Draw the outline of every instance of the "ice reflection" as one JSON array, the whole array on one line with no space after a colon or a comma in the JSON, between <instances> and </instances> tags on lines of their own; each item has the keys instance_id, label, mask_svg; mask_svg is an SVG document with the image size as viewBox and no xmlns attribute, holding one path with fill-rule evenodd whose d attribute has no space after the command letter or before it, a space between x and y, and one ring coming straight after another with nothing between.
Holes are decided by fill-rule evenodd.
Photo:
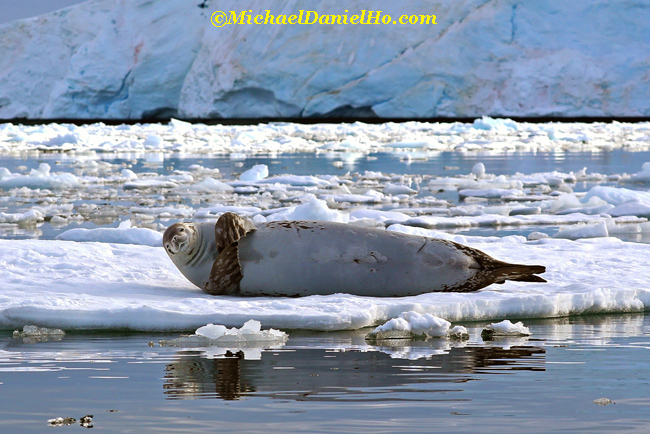
<instances>
[{"instance_id":1,"label":"ice reflection","mask_svg":"<svg viewBox=\"0 0 650 434\"><path fill-rule=\"evenodd\" d=\"M451 345L446 340L434 340L429 342L415 343L415 347L407 346L371 346L351 349L305 348L291 348L263 351L259 360L248 360L242 352L229 351L220 358L209 357L205 350L180 351L175 361L166 365L163 388L167 399L186 399L209 398L228 400L236 400L248 395L264 396L276 399L341 401L358 399L375 400L395 399L395 394L399 394L403 400L454 400L453 396L438 396L445 393L464 390L462 383L477 379L477 375L498 371L545 371L545 349L537 346L512 346L505 348L497 346Z\"/></svg>"}]
</instances>

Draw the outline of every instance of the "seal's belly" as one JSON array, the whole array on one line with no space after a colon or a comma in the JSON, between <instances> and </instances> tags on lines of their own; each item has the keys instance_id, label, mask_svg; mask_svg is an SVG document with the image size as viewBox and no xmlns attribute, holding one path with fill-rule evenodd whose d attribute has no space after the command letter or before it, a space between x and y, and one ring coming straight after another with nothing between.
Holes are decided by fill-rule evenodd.
<instances>
[{"instance_id":1,"label":"seal's belly","mask_svg":"<svg viewBox=\"0 0 650 434\"><path fill-rule=\"evenodd\" d=\"M370 296L406 296L435 291L444 291L473 277L479 267L474 260L447 242L397 233L326 222L277 222L258 229L239 240L239 256L243 277L240 283L240 295L277 295L300 296L319 294L347 293Z\"/></svg>"}]
</instances>

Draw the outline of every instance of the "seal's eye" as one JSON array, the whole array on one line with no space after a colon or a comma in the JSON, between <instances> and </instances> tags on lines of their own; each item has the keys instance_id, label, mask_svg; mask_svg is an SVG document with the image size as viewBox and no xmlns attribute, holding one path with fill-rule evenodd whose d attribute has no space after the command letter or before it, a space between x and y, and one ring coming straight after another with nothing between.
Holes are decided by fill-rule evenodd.
<instances>
[{"instance_id":1,"label":"seal's eye","mask_svg":"<svg viewBox=\"0 0 650 434\"><path fill-rule=\"evenodd\" d=\"M184 232L185 229L182 227L178 230L181 232Z\"/></svg>"},{"instance_id":2,"label":"seal's eye","mask_svg":"<svg viewBox=\"0 0 650 434\"><path fill-rule=\"evenodd\" d=\"M170 244L168 243L167 245L166 243L166 247L169 251L170 248Z\"/></svg>"}]
</instances>

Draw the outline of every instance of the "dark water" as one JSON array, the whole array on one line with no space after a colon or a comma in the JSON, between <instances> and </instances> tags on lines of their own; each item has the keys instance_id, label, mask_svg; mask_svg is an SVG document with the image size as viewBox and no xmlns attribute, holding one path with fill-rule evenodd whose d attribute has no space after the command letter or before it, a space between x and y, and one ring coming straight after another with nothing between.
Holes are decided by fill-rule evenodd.
<instances>
[{"instance_id":1,"label":"dark water","mask_svg":"<svg viewBox=\"0 0 650 434\"><path fill-rule=\"evenodd\" d=\"M148 342L177 337L165 335L68 335L59 341L31 342L4 334L0 339L0 392L4 398L0 411L1 432L39 433L80 431L79 423L66 427L48 427L47 420L58 416L79 418L92 413L94 431L117 433L204 432L431 432L649 432L650 380L648 358L650 347L650 319L642 314L615 316L599 316L527 322L533 337L483 342L480 338L480 324L468 328L472 337L468 344L436 339L427 341L376 346L366 345L363 337L368 330L332 333L293 332L283 347L263 350L259 360L248 359L236 349L225 355L225 349L149 347ZM592 401L603 397L614 401L608 405L597 405Z\"/></svg>"}]
</instances>

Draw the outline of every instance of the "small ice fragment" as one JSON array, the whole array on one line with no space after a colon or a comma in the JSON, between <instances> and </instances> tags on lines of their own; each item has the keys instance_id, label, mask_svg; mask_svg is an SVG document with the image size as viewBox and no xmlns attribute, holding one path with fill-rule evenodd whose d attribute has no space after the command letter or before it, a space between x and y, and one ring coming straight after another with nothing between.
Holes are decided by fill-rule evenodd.
<instances>
[{"instance_id":1,"label":"small ice fragment","mask_svg":"<svg viewBox=\"0 0 650 434\"><path fill-rule=\"evenodd\" d=\"M226 326L220 325L215 325L210 323L205 326L198 328L195 332L197 335L206 337L210 339L216 339L224 335L227 330Z\"/></svg>"},{"instance_id":2,"label":"small ice fragment","mask_svg":"<svg viewBox=\"0 0 650 434\"><path fill-rule=\"evenodd\" d=\"M265 330L261 330L261 322L254 320L249 320L239 329L235 327L229 329L222 325L208 324L197 329L194 336L198 336L210 339L210 344L219 343L245 343L286 341L287 337L287 333L273 329Z\"/></svg>"},{"instance_id":3,"label":"small ice fragment","mask_svg":"<svg viewBox=\"0 0 650 434\"><path fill-rule=\"evenodd\" d=\"M469 334L467 330L464 326L454 326L454 327L450 329L448 333L448 337L453 340L465 340L469 339Z\"/></svg>"},{"instance_id":4,"label":"small ice fragment","mask_svg":"<svg viewBox=\"0 0 650 434\"><path fill-rule=\"evenodd\" d=\"M408 195L417 194L418 192L406 185L400 184L387 183L383 190L383 194L393 195L406 194Z\"/></svg>"},{"instance_id":5,"label":"small ice fragment","mask_svg":"<svg viewBox=\"0 0 650 434\"><path fill-rule=\"evenodd\" d=\"M60 336L65 335L64 331L60 329L41 328L33 325L25 325L22 331L16 330L12 333L14 338L23 337L31 337L54 336Z\"/></svg>"},{"instance_id":6,"label":"small ice fragment","mask_svg":"<svg viewBox=\"0 0 650 434\"><path fill-rule=\"evenodd\" d=\"M82 417L81 417L79 421L80 425L86 428L91 428L94 426L92 425L93 419L93 415L86 415Z\"/></svg>"},{"instance_id":7,"label":"small ice fragment","mask_svg":"<svg viewBox=\"0 0 650 434\"><path fill-rule=\"evenodd\" d=\"M527 238L529 242L530 241L534 241L546 238L550 238L548 234L536 231L534 231L529 234Z\"/></svg>"},{"instance_id":8,"label":"small ice fragment","mask_svg":"<svg viewBox=\"0 0 650 434\"><path fill-rule=\"evenodd\" d=\"M522 322L512 323L508 320L504 320L498 323L493 323L485 327L480 335L485 341L496 337L516 337L529 336L532 334L528 328L524 326Z\"/></svg>"},{"instance_id":9,"label":"small ice fragment","mask_svg":"<svg viewBox=\"0 0 650 434\"><path fill-rule=\"evenodd\" d=\"M613 403L614 402L610 399L603 397L601 398L596 399L592 402L595 404L603 406L608 405Z\"/></svg>"},{"instance_id":10,"label":"small ice fragment","mask_svg":"<svg viewBox=\"0 0 650 434\"><path fill-rule=\"evenodd\" d=\"M450 332L450 322L430 314L420 314L413 311L401 313L398 318L392 318L382 325L378 326L366 336L366 340L403 339L425 339L429 337L447 337ZM463 327L454 327L455 333L467 333L467 330Z\"/></svg>"},{"instance_id":11,"label":"small ice fragment","mask_svg":"<svg viewBox=\"0 0 650 434\"><path fill-rule=\"evenodd\" d=\"M47 420L48 424L52 426L59 426L72 425L70 424L76 423L76 419L71 417L57 417Z\"/></svg>"},{"instance_id":12,"label":"small ice fragment","mask_svg":"<svg viewBox=\"0 0 650 434\"><path fill-rule=\"evenodd\" d=\"M238 330L242 333L249 334L259 333L261 330L261 324L259 321L255 320L249 320Z\"/></svg>"},{"instance_id":13,"label":"small ice fragment","mask_svg":"<svg viewBox=\"0 0 650 434\"><path fill-rule=\"evenodd\" d=\"M479 162L474 165L471 172L477 177L475 178L482 178L485 174L486 169L483 163Z\"/></svg>"},{"instance_id":14,"label":"small ice fragment","mask_svg":"<svg viewBox=\"0 0 650 434\"><path fill-rule=\"evenodd\" d=\"M243 181L253 181L251 182L259 181L269 176L268 166L263 164L258 164L260 165L255 165L250 169L244 172L240 176L240 180Z\"/></svg>"}]
</instances>

